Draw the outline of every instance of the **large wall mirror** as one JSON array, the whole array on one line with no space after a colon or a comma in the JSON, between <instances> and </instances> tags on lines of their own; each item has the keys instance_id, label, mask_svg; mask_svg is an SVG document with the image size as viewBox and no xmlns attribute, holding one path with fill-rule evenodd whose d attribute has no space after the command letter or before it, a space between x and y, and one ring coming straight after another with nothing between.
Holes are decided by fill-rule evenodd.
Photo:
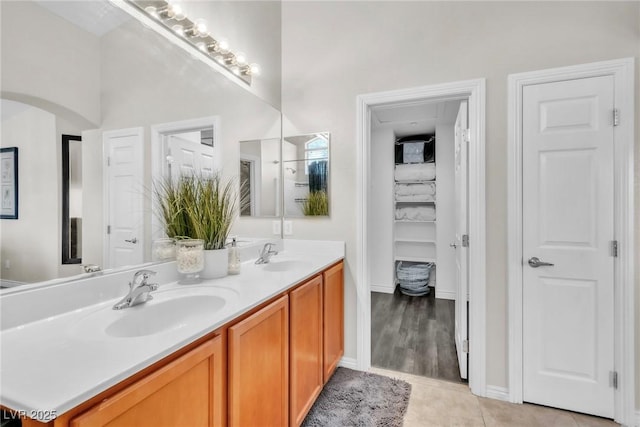
<instances>
[{"instance_id":1,"label":"large wall mirror","mask_svg":"<svg viewBox=\"0 0 640 427\"><path fill-rule=\"evenodd\" d=\"M32 283L81 273L83 264L96 264L105 269L151 261L152 238L157 233L150 193L154 180L164 174L163 168L173 162L174 167L186 165L188 161L164 150L164 146L212 148L216 169L231 179L240 179L240 141L281 139L281 115L279 110L208 66L107 1L26 1L1 3L1 49L2 147L19 147L20 215L17 220L0 220L0 284ZM240 216L234 226L232 234L271 237L271 222ZM255 2L251 11L270 27L280 26L280 2ZM167 125L214 118L218 128L195 132L187 126L183 131L168 132ZM267 201L278 196L265 194L261 201L260 215L279 215L277 208L268 206ZM135 179L119 180L113 166L135 171ZM69 139L63 155L63 135L78 136L83 141ZM127 249L120 258L108 255L117 247ZM63 157L68 156L69 172L63 177ZM130 223L119 223L111 218L126 218ZM279 34L273 38L279 49ZM234 9L231 1L225 10Z\"/></svg>"},{"instance_id":2,"label":"large wall mirror","mask_svg":"<svg viewBox=\"0 0 640 427\"><path fill-rule=\"evenodd\" d=\"M330 176L329 172L330 152L330 132L319 132L308 134L286 136L281 139L274 139L240 141L240 179L242 198L241 217L280 217L282 211L284 217L297 218L327 217L330 211Z\"/></svg>"}]
</instances>

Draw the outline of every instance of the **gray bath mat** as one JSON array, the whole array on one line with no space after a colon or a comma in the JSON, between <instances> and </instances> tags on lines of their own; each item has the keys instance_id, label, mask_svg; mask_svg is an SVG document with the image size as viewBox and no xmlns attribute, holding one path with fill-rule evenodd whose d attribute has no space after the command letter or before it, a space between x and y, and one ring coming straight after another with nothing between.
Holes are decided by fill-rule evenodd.
<instances>
[{"instance_id":1,"label":"gray bath mat","mask_svg":"<svg viewBox=\"0 0 640 427\"><path fill-rule=\"evenodd\" d=\"M411 391L411 385L404 381L374 374L343 368L338 368L323 390L308 414L302 425L304 427L338 427L342 426L365 427L400 427L403 423L403 418L406 412Z\"/></svg>"}]
</instances>

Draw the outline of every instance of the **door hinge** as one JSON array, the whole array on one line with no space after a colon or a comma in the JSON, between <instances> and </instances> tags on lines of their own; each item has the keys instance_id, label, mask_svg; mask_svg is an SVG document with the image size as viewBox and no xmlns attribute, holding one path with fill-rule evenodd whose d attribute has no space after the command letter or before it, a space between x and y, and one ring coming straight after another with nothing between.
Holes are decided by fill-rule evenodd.
<instances>
[{"instance_id":1,"label":"door hinge","mask_svg":"<svg viewBox=\"0 0 640 427\"><path fill-rule=\"evenodd\" d=\"M613 126L617 126L619 125L620 117L619 111L616 107L613 111Z\"/></svg>"},{"instance_id":2,"label":"door hinge","mask_svg":"<svg viewBox=\"0 0 640 427\"><path fill-rule=\"evenodd\" d=\"M463 247L469 247L469 236L466 234L465 233L462 237L461 242Z\"/></svg>"},{"instance_id":3,"label":"door hinge","mask_svg":"<svg viewBox=\"0 0 640 427\"><path fill-rule=\"evenodd\" d=\"M611 240L611 253L613 257L618 257L618 244L617 240L613 240L612 242Z\"/></svg>"},{"instance_id":4,"label":"door hinge","mask_svg":"<svg viewBox=\"0 0 640 427\"><path fill-rule=\"evenodd\" d=\"M469 353L469 344L468 340L463 340L462 345L462 349L464 353Z\"/></svg>"},{"instance_id":5,"label":"door hinge","mask_svg":"<svg viewBox=\"0 0 640 427\"><path fill-rule=\"evenodd\" d=\"M109 224L107 227L107 234L111 234L111 227Z\"/></svg>"},{"instance_id":6,"label":"door hinge","mask_svg":"<svg viewBox=\"0 0 640 427\"><path fill-rule=\"evenodd\" d=\"M470 143L471 133L469 128L468 128L464 130L464 141L468 143Z\"/></svg>"},{"instance_id":7,"label":"door hinge","mask_svg":"<svg viewBox=\"0 0 640 427\"><path fill-rule=\"evenodd\" d=\"M609 385L615 389L618 389L618 375L617 371L610 371L609 374Z\"/></svg>"},{"instance_id":8,"label":"door hinge","mask_svg":"<svg viewBox=\"0 0 640 427\"><path fill-rule=\"evenodd\" d=\"M107 156L107 166L109 167L111 162L110 159L111 159L110 156Z\"/></svg>"}]
</instances>

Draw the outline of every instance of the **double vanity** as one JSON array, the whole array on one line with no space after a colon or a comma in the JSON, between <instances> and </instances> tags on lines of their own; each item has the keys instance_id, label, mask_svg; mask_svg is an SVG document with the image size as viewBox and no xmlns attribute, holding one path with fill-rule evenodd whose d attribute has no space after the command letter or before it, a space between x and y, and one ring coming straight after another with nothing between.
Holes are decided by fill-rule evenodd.
<instances>
[{"instance_id":1,"label":"double vanity","mask_svg":"<svg viewBox=\"0 0 640 427\"><path fill-rule=\"evenodd\" d=\"M116 310L112 309L129 291L129 283L139 268L26 290L13 290L0 296L2 310L0 403L7 414L21 414L24 426L180 426L299 426L343 355L343 274L344 242L284 240L277 242L279 253L263 264L255 264L257 248L244 248L241 275L181 285L173 262L143 266L151 272L143 280L158 285L147 302Z\"/></svg>"}]
</instances>

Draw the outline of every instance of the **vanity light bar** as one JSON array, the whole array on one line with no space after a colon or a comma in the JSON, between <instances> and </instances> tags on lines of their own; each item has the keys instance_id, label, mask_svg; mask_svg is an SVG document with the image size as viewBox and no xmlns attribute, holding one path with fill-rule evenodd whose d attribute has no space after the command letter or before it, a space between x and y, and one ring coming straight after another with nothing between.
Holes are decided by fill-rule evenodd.
<instances>
[{"instance_id":1,"label":"vanity light bar","mask_svg":"<svg viewBox=\"0 0 640 427\"><path fill-rule=\"evenodd\" d=\"M207 54L217 62L250 85L253 77L261 72L258 64L248 62L244 53L231 51L227 41L223 39L215 39L211 36L204 20L200 19L190 19L183 12L179 4L175 1L151 0L129 0L129 2L161 24L195 48Z\"/></svg>"}]
</instances>

